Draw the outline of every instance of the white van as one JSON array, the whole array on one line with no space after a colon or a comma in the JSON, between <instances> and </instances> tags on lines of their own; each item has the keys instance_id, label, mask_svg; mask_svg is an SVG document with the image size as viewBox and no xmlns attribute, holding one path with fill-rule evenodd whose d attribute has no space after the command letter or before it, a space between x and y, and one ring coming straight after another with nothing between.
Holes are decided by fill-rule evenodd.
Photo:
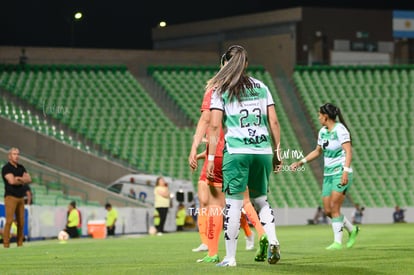
<instances>
[{"instance_id":1,"label":"white van","mask_svg":"<svg viewBox=\"0 0 414 275\"><path fill-rule=\"evenodd\" d=\"M154 205L154 191L156 180L159 176L158 175L142 174L128 174L118 179L108 186L107 189L141 201L142 202L149 205ZM191 181L162 176L168 184L172 199L171 198L172 205L169 207L177 207L181 202L187 207L194 206L196 193L193 185Z\"/></svg>"}]
</instances>

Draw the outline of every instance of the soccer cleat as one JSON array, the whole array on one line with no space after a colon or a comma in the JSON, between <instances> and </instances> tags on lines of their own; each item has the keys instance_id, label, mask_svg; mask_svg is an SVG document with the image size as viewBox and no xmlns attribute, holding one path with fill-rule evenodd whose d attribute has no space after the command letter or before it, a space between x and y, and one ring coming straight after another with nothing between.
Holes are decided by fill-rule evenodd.
<instances>
[{"instance_id":1,"label":"soccer cleat","mask_svg":"<svg viewBox=\"0 0 414 275\"><path fill-rule=\"evenodd\" d=\"M331 246L326 247L326 250L341 250L342 248L342 244L335 242L330 245Z\"/></svg>"},{"instance_id":2,"label":"soccer cleat","mask_svg":"<svg viewBox=\"0 0 414 275\"><path fill-rule=\"evenodd\" d=\"M228 259L225 258L222 262L216 264L216 266L221 267L234 267L238 264L236 264L236 260L234 258Z\"/></svg>"},{"instance_id":3,"label":"soccer cleat","mask_svg":"<svg viewBox=\"0 0 414 275\"><path fill-rule=\"evenodd\" d=\"M204 244L200 244L200 246L191 250L194 252L199 252L208 251L208 246Z\"/></svg>"},{"instance_id":4,"label":"soccer cleat","mask_svg":"<svg viewBox=\"0 0 414 275\"><path fill-rule=\"evenodd\" d=\"M245 237L246 241L246 250L253 250L254 248L254 239L255 235L253 231L252 230L252 235L248 237Z\"/></svg>"},{"instance_id":5,"label":"soccer cleat","mask_svg":"<svg viewBox=\"0 0 414 275\"><path fill-rule=\"evenodd\" d=\"M352 231L349 235L349 239L346 245L347 248L351 248L355 244L356 238L358 234L360 229L359 228L358 226L354 226L353 230Z\"/></svg>"},{"instance_id":6,"label":"soccer cleat","mask_svg":"<svg viewBox=\"0 0 414 275\"><path fill-rule=\"evenodd\" d=\"M206 255L204 258L200 259L197 260L197 263L217 263L219 262L219 258L218 255L210 256Z\"/></svg>"},{"instance_id":7,"label":"soccer cleat","mask_svg":"<svg viewBox=\"0 0 414 275\"><path fill-rule=\"evenodd\" d=\"M280 253L280 245L272 244L269 246L268 253L268 263L271 264L276 264L280 259L281 258Z\"/></svg>"},{"instance_id":8,"label":"soccer cleat","mask_svg":"<svg viewBox=\"0 0 414 275\"><path fill-rule=\"evenodd\" d=\"M260 239L259 243L259 247L256 252L255 261L265 261L267 251L268 247L268 241L267 236L265 233Z\"/></svg>"}]
</instances>

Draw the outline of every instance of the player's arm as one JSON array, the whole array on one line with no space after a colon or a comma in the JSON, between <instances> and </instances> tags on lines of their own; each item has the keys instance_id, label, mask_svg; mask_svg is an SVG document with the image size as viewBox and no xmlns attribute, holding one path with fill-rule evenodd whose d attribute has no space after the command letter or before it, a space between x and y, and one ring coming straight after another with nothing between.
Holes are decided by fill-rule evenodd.
<instances>
[{"instance_id":1,"label":"player's arm","mask_svg":"<svg viewBox=\"0 0 414 275\"><path fill-rule=\"evenodd\" d=\"M196 158L197 160L201 159L205 159L206 158L206 154L207 152L205 149L204 151L198 154L197 154Z\"/></svg>"},{"instance_id":2,"label":"player's arm","mask_svg":"<svg viewBox=\"0 0 414 275\"><path fill-rule=\"evenodd\" d=\"M204 110L201 114L201 115L197 124L196 131L194 135L191 149L188 161L189 161L189 164L192 169L196 169L197 167L197 149L200 144L202 141L207 131L208 126L210 121L210 110Z\"/></svg>"},{"instance_id":3,"label":"player's arm","mask_svg":"<svg viewBox=\"0 0 414 275\"><path fill-rule=\"evenodd\" d=\"M322 149L320 145L317 145L315 149L309 153L301 160L292 164L291 166L292 170L296 170L296 168L297 168L308 162L310 162L322 155Z\"/></svg>"},{"instance_id":4,"label":"player's arm","mask_svg":"<svg viewBox=\"0 0 414 275\"><path fill-rule=\"evenodd\" d=\"M270 133L272 137L272 141L274 150L275 150L279 147L280 141L280 126L277 115L275 110L275 106L274 105L270 105L267 107L268 117L268 122L270 130Z\"/></svg>"},{"instance_id":5,"label":"player's arm","mask_svg":"<svg viewBox=\"0 0 414 275\"><path fill-rule=\"evenodd\" d=\"M346 142L342 144L342 147L345 153L345 162L344 167L349 167L351 166L352 156L352 147L350 142Z\"/></svg>"},{"instance_id":6,"label":"player's arm","mask_svg":"<svg viewBox=\"0 0 414 275\"><path fill-rule=\"evenodd\" d=\"M346 185L348 182L348 175L351 163L352 157L352 149L351 142L347 141L342 144L342 147L345 153L345 158L344 169L342 174L341 183L342 185Z\"/></svg>"},{"instance_id":7,"label":"player's arm","mask_svg":"<svg viewBox=\"0 0 414 275\"><path fill-rule=\"evenodd\" d=\"M216 151L217 145L219 141L219 137L221 126L223 114L223 111L218 109L211 110L209 129L208 128L209 134L208 157L207 174L207 178L212 181L214 180L214 158Z\"/></svg>"},{"instance_id":8,"label":"player's arm","mask_svg":"<svg viewBox=\"0 0 414 275\"><path fill-rule=\"evenodd\" d=\"M280 126L277 115L275 110L275 106L272 104L267 107L267 111L268 115L267 114L269 129L270 127L270 132L272 139L273 147L274 151L273 162L273 168L274 172L279 172L281 168L282 161L279 153L280 137Z\"/></svg>"},{"instance_id":9,"label":"player's arm","mask_svg":"<svg viewBox=\"0 0 414 275\"><path fill-rule=\"evenodd\" d=\"M211 116L209 128L209 146L208 155L214 156L216 152L216 148L219 141L219 134L223 113L223 111L215 109L214 108L211 112Z\"/></svg>"}]
</instances>

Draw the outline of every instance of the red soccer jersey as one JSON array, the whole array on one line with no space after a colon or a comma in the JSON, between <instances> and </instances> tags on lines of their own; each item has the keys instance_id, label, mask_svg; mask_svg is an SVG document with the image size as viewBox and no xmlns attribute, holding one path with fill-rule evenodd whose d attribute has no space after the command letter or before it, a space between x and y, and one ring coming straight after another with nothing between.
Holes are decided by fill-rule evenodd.
<instances>
[{"instance_id":1,"label":"red soccer jersey","mask_svg":"<svg viewBox=\"0 0 414 275\"><path fill-rule=\"evenodd\" d=\"M218 157L222 157L223 155L223 150L225 145L224 134L222 127L220 127L219 140L216 149L215 156ZM205 92L201 107L201 112L208 110L209 112L211 103L211 99L213 92L213 90L211 90ZM207 141L208 139L208 132L207 135ZM208 152L208 146L207 148L207 154Z\"/></svg>"}]
</instances>

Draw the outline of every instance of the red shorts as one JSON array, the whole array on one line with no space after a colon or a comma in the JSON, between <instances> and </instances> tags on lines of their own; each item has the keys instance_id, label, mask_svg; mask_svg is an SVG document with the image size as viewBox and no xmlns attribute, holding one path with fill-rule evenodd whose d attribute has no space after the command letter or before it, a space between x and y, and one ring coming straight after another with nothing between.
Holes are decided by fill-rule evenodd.
<instances>
[{"instance_id":1,"label":"red shorts","mask_svg":"<svg viewBox=\"0 0 414 275\"><path fill-rule=\"evenodd\" d=\"M208 161L204 161L204 162L200 176L199 180L202 181L206 181L208 185L216 187L222 187L223 180L222 173L222 162L223 158L221 157L215 157L214 162L214 182L209 181L207 178L207 173L206 173Z\"/></svg>"}]
</instances>

